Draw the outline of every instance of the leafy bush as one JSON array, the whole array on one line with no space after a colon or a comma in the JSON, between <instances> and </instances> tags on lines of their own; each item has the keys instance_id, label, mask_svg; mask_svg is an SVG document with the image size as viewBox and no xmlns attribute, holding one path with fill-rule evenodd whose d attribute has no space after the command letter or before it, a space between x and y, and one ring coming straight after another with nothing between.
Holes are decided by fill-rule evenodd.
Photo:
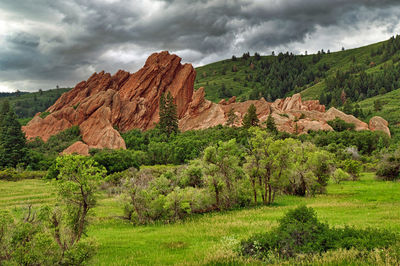
<instances>
[{"instance_id":1,"label":"leafy bush","mask_svg":"<svg viewBox=\"0 0 400 266\"><path fill-rule=\"evenodd\" d=\"M139 161L134 151L126 150L111 150L105 149L95 153L92 158L99 164L103 166L107 169L107 173L110 174L123 171L129 168L133 167L139 169Z\"/></svg>"},{"instance_id":2,"label":"leafy bush","mask_svg":"<svg viewBox=\"0 0 400 266\"><path fill-rule=\"evenodd\" d=\"M46 170L50 167L55 163L55 159L59 154L61 152L71 145L77 141L81 140L80 131L79 126L72 126L72 127L52 136L45 142L41 139L37 137L37 138L27 143L29 150L25 160L27 165L29 169L38 170Z\"/></svg>"},{"instance_id":3,"label":"leafy bush","mask_svg":"<svg viewBox=\"0 0 400 266\"><path fill-rule=\"evenodd\" d=\"M172 171L168 171L158 176L156 172L150 168L144 168L139 171L132 169L124 172L125 176L124 188L125 192L125 204L124 209L125 217L136 224L142 224L151 223L155 221L159 221L170 222L185 218L188 214L199 212L203 212L208 209L211 204L211 198L206 189L200 188L188 187L182 188L178 186L179 180Z\"/></svg>"},{"instance_id":4,"label":"leafy bush","mask_svg":"<svg viewBox=\"0 0 400 266\"><path fill-rule=\"evenodd\" d=\"M333 144L330 151L337 153L344 149L348 147L357 147L357 150L362 154L371 154L375 151L383 147L388 147L390 143L390 139L385 133L378 131L350 131L346 130L341 132L332 131L328 132L325 131L311 132L307 135L308 134L301 135L299 138L303 141L307 140L312 142L316 145L320 147L328 147Z\"/></svg>"},{"instance_id":5,"label":"leafy bush","mask_svg":"<svg viewBox=\"0 0 400 266\"><path fill-rule=\"evenodd\" d=\"M333 181L338 184L343 181L348 180L350 179L350 175L346 172L341 169L342 168L337 168L334 172L332 176Z\"/></svg>"},{"instance_id":6,"label":"leafy bush","mask_svg":"<svg viewBox=\"0 0 400 266\"><path fill-rule=\"evenodd\" d=\"M46 171L17 171L16 169L12 168L7 168L5 169L0 171L0 180L15 181L21 180L24 179L38 179L42 178L46 175Z\"/></svg>"},{"instance_id":7,"label":"leafy bush","mask_svg":"<svg viewBox=\"0 0 400 266\"><path fill-rule=\"evenodd\" d=\"M388 153L384 155L382 160L381 161L378 166L377 172L376 173L378 178L391 181L400 179L400 148L397 149L397 150L392 153Z\"/></svg>"},{"instance_id":8,"label":"leafy bush","mask_svg":"<svg viewBox=\"0 0 400 266\"><path fill-rule=\"evenodd\" d=\"M362 165L361 162L354 160L348 159L342 162L342 166L345 171L350 174L353 180L358 180L360 173L362 169Z\"/></svg>"},{"instance_id":9,"label":"leafy bush","mask_svg":"<svg viewBox=\"0 0 400 266\"><path fill-rule=\"evenodd\" d=\"M20 220L13 217L7 212L0 210L0 265L81 265L86 263L96 253L97 245L93 240L87 239L82 240L71 246L63 245L57 241L57 237L65 237L62 226L58 223L56 227L52 224L55 213L45 206L36 212L29 207L26 215Z\"/></svg>"},{"instance_id":10,"label":"leafy bush","mask_svg":"<svg viewBox=\"0 0 400 266\"><path fill-rule=\"evenodd\" d=\"M376 248L387 248L396 243L399 239L397 235L388 231L368 228L361 230L349 227L341 228L331 228L326 224L319 222L313 209L302 206L288 212L279 222L279 226L270 232L261 234L255 235L246 240L244 240L240 243L239 252L245 256L251 256L260 259L268 260L271 257L279 257L288 258L293 257L299 254L319 254L334 249L347 249L372 250Z\"/></svg>"}]
</instances>

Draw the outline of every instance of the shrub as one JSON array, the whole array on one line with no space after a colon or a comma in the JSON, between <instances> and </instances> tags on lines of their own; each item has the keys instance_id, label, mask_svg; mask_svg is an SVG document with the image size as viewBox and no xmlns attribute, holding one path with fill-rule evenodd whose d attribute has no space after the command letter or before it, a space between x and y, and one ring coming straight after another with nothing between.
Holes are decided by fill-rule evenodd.
<instances>
[{"instance_id":1,"label":"shrub","mask_svg":"<svg viewBox=\"0 0 400 266\"><path fill-rule=\"evenodd\" d=\"M99 164L103 166L107 169L107 173L110 174L123 171L129 168L133 167L139 169L139 164L134 152L129 150L109 150L105 149L98 152L94 154L93 159Z\"/></svg>"},{"instance_id":2,"label":"shrub","mask_svg":"<svg viewBox=\"0 0 400 266\"><path fill-rule=\"evenodd\" d=\"M326 250L331 246L328 226L318 221L315 213L313 209L302 206L288 212L279 222L279 227L269 233L256 235L247 240L241 242L241 247L240 251L244 255L254 256L260 258L265 257L270 251L275 252L284 257L291 257L300 253L318 253Z\"/></svg>"},{"instance_id":3,"label":"shrub","mask_svg":"<svg viewBox=\"0 0 400 266\"><path fill-rule=\"evenodd\" d=\"M400 179L400 148L398 148L395 152L391 153L385 154L382 159L378 166L377 172L376 173L378 178L381 179L391 181Z\"/></svg>"},{"instance_id":4,"label":"shrub","mask_svg":"<svg viewBox=\"0 0 400 266\"><path fill-rule=\"evenodd\" d=\"M360 174L362 167L362 166L361 162L349 159L343 161L342 164L344 170L351 175L353 180L357 180Z\"/></svg>"},{"instance_id":5,"label":"shrub","mask_svg":"<svg viewBox=\"0 0 400 266\"><path fill-rule=\"evenodd\" d=\"M396 234L388 231L368 228L361 230L349 227L339 229L333 228L329 228L327 224L319 222L313 209L302 206L288 212L279 222L279 226L270 232L261 234L255 235L246 240L241 241L239 248L239 252L243 255L250 256L260 259L268 260L275 257L288 258L293 257L299 254L319 254L328 250L341 249L345 249L372 250L376 248L387 248L395 244L399 239Z\"/></svg>"},{"instance_id":6,"label":"shrub","mask_svg":"<svg viewBox=\"0 0 400 266\"><path fill-rule=\"evenodd\" d=\"M46 175L46 171L17 171L16 169L12 168L7 168L1 171L0 172L0 180L15 181L16 181L24 179L38 179L42 178Z\"/></svg>"},{"instance_id":7,"label":"shrub","mask_svg":"<svg viewBox=\"0 0 400 266\"><path fill-rule=\"evenodd\" d=\"M191 213L202 213L209 210L213 201L211 196L206 188L197 188L189 186L182 188L177 185L181 183L178 176L172 171L167 171L160 175L157 171L151 168L144 168L139 171L135 169L130 169L124 173L125 177L124 186L125 198L124 213L126 218L136 224L143 224L152 223L156 221L171 222L183 219Z\"/></svg>"},{"instance_id":8,"label":"shrub","mask_svg":"<svg viewBox=\"0 0 400 266\"><path fill-rule=\"evenodd\" d=\"M332 176L333 181L338 184L343 181L348 180L350 179L350 175L346 172L341 169L342 168L337 168L334 172Z\"/></svg>"},{"instance_id":9,"label":"shrub","mask_svg":"<svg viewBox=\"0 0 400 266\"><path fill-rule=\"evenodd\" d=\"M50 116L50 112L44 111L46 112L42 112L39 116L41 116L39 117L43 119L46 118L49 114Z\"/></svg>"},{"instance_id":10,"label":"shrub","mask_svg":"<svg viewBox=\"0 0 400 266\"><path fill-rule=\"evenodd\" d=\"M326 122L336 131L341 132L347 130L354 130L355 126L356 125L352 123L348 123L343 120L339 118L335 118L334 120L328 121Z\"/></svg>"},{"instance_id":11,"label":"shrub","mask_svg":"<svg viewBox=\"0 0 400 266\"><path fill-rule=\"evenodd\" d=\"M20 180L18 172L13 168L7 168L1 171L0 172L0 180L15 181Z\"/></svg>"},{"instance_id":12,"label":"shrub","mask_svg":"<svg viewBox=\"0 0 400 266\"><path fill-rule=\"evenodd\" d=\"M93 240L88 239L84 239L70 246L58 242L57 237L63 238L67 236L62 224L57 224L55 228L53 222L55 213L45 206L39 210L32 210L29 206L28 212L23 219L19 220L4 211L0 211L0 265L81 265L86 263L96 253L97 245Z\"/></svg>"},{"instance_id":13,"label":"shrub","mask_svg":"<svg viewBox=\"0 0 400 266\"><path fill-rule=\"evenodd\" d=\"M182 175L181 183L183 187L191 186L192 187L202 187L204 186L202 169L200 165L198 166L194 165L190 165L184 171Z\"/></svg>"}]
</instances>

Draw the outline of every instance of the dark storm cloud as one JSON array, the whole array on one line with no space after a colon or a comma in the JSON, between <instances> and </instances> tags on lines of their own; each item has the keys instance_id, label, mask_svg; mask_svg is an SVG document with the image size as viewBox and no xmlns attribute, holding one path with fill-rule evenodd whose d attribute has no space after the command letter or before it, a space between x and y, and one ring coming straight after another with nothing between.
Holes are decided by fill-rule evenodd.
<instances>
[{"instance_id":1,"label":"dark storm cloud","mask_svg":"<svg viewBox=\"0 0 400 266\"><path fill-rule=\"evenodd\" d=\"M26 89L51 88L57 84L72 85L88 76L94 71L104 70L113 72L120 68L133 71L140 67L148 55L154 51L167 50L179 53L185 61L200 64L228 57L234 54L240 55L246 51L268 53L274 49L295 49L299 51L304 48L312 50L328 47L339 50L339 45L345 42L356 45L362 45L365 40L360 31L369 29L368 33L377 36L368 40L379 41L381 36L388 37L397 30L399 25L400 5L399 1L382 0L377 1L365 0L254 0L161 0L157 1L105 0L76 0L64 1L60 0L14 1L0 0L0 88ZM335 40L330 40L329 36L334 36Z\"/></svg>"}]
</instances>

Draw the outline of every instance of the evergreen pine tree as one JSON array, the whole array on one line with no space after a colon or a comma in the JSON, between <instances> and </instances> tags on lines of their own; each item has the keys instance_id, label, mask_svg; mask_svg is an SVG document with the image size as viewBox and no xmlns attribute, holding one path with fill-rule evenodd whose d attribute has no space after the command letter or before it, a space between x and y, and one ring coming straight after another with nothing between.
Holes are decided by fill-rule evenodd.
<instances>
[{"instance_id":1,"label":"evergreen pine tree","mask_svg":"<svg viewBox=\"0 0 400 266\"><path fill-rule=\"evenodd\" d=\"M258 126L259 120L257 116L255 104L251 104L248 109L246 114L245 115L243 119L243 127L248 128L252 127L253 126Z\"/></svg>"},{"instance_id":2,"label":"evergreen pine tree","mask_svg":"<svg viewBox=\"0 0 400 266\"><path fill-rule=\"evenodd\" d=\"M167 96L165 99L165 94L161 95L160 99L159 114L160 119L159 123L159 127L162 132L167 134L168 138L173 132L176 133L178 132L178 122L177 109L176 105L173 100L174 100L170 92L168 92Z\"/></svg>"},{"instance_id":3,"label":"evergreen pine tree","mask_svg":"<svg viewBox=\"0 0 400 266\"><path fill-rule=\"evenodd\" d=\"M277 133L278 129L277 131L276 125L274 119L271 115L272 114L270 114L267 119L266 122L266 127L270 132Z\"/></svg>"},{"instance_id":4,"label":"evergreen pine tree","mask_svg":"<svg viewBox=\"0 0 400 266\"><path fill-rule=\"evenodd\" d=\"M235 113L233 108L231 108L228 113L228 119L226 123L227 126L233 126L237 120L238 118L236 114Z\"/></svg>"},{"instance_id":5,"label":"evergreen pine tree","mask_svg":"<svg viewBox=\"0 0 400 266\"><path fill-rule=\"evenodd\" d=\"M10 109L10 106L8 100L4 100L0 109L0 127L2 122L2 121L5 116L6 116Z\"/></svg>"},{"instance_id":6,"label":"evergreen pine tree","mask_svg":"<svg viewBox=\"0 0 400 266\"><path fill-rule=\"evenodd\" d=\"M26 151L26 141L25 134L22 132L20 123L18 121L14 111L10 108L8 112L3 116L0 126L0 167L15 167L18 163L22 162L25 157ZM3 105L2 111L8 108Z\"/></svg>"}]
</instances>

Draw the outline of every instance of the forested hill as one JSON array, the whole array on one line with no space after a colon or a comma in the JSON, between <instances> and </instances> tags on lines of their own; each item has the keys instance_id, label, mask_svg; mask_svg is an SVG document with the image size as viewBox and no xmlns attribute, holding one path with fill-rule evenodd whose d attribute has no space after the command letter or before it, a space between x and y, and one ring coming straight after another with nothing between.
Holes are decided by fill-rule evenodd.
<instances>
[{"instance_id":1,"label":"forested hill","mask_svg":"<svg viewBox=\"0 0 400 266\"><path fill-rule=\"evenodd\" d=\"M239 57L234 56L230 59L217 62L197 68L197 77L195 83L196 89L202 86L206 88L206 97L210 100L216 102L223 98L228 98L234 95L240 100L255 99L262 97L270 101L300 92L304 99L319 99L324 105L339 107L345 103L357 102L378 95L382 95L396 89L400 88L400 35L386 41L355 49L332 52L323 49L316 54L308 55L294 55L290 53L273 54L269 56L260 56L257 52L253 55L246 53Z\"/></svg>"},{"instance_id":2,"label":"forested hill","mask_svg":"<svg viewBox=\"0 0 400 266\"><path fill-rule=\"evenodd\" d=\"M71 88L58 88L45 91L39 90L41 91L31 93L25 92L19 92L19 91L11 93L0 93L0 106L4 100L7 99L13 107L19 119L20 118L27 118L32 117L38 112L43 112L55 102L62 94Z\"/></svg>"}]
</instances>

